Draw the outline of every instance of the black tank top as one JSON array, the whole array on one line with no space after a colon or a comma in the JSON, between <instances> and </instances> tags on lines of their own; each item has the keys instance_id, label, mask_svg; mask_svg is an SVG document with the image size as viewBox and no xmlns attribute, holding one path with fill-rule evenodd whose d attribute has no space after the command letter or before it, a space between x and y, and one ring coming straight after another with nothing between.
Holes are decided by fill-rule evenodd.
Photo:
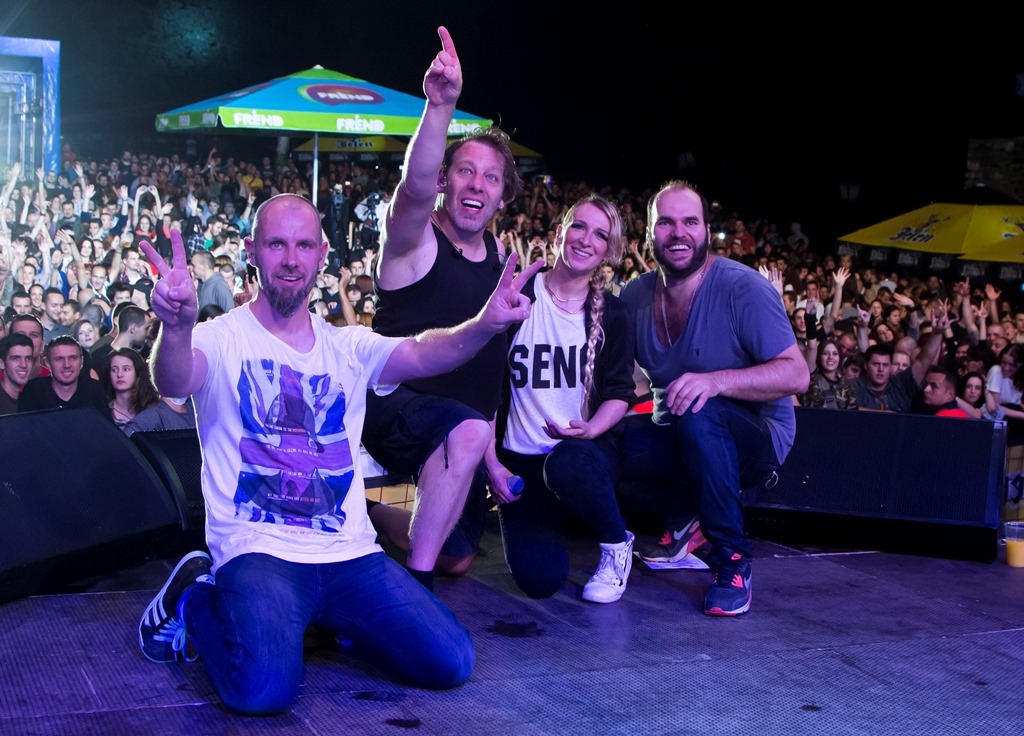
<instances>
[{"instance_id":1,"label":"black tank top","mask_svg":"<svg viewBox=\"0 0 1024 736\"><path fill-rule=\"evenodd\" d=\"M487 256L482 262L474 262L464 258L439 227L434 224L433 229L437 241L438 253L429 271L415 283L395 290L387 290L375 285L377 305L372 325L375 332L388 336L410 336L432 328L454 326L476 315L494 290L501 273L497 242L490 232L483 233ZM463 402L489 419L493 417L500 400L505 357L507 350L507 336L503 333L494 337L467 363L451 372L430 378L414 380L404 385L418 392L449 397Z\"/></svg>"}]
</instances>

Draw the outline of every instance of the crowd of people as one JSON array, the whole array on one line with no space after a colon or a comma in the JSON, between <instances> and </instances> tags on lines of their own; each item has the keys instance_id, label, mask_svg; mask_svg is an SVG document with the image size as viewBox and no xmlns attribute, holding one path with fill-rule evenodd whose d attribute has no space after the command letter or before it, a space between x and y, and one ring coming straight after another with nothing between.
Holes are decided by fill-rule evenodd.
<instances>
[{"instance_id":1,"label":"crowd of people","mask_svg":"<svg viewBox=\"0 0 1024 736\"><path fill-rule=\"evenodd\" d=\"M551 597L565 582L569 568L564 536L570 518L584 523L601 550L600 562L581 597L608 604L625 594L634 551L650 562L676 562L705 544L712 577L702 608L711 616L737 616L751 607L752 545L744 532L739 490L768 481L784 462L796 434L795 407L930 414L1024 425L1024 309L992 285L888 270L814 248L797 223L784 230L767 218L748 222L680 180L641 192L546 179L523 182L503 131L488 127L449 145L446 132L462 88L461 64L448 32L440 28L442 47L424 76L425 111L401 169L329 161L316 181L293 161L242 161L215 149L201 162L131 151L102 162L65 149L61 171L23 171L17 161L4 171L0 199L0 414L92 406L126 432L197 426L203 451L208 549L183 558L140 621L140 647L153 662L174 662L195 646L225 704L241 714L278 713L294 701L301 679L303 630L312 622L336 630L394 675L425 687L448 688L470 677L475 656L467 630L432 592L435 572L464 575L478 551L487 510L497 505L508 567L518 587L530 597ZM619 495L622 479L673 489L659 510L667 531L657 542L643 544L628 530ZM358 459L360 445L386 468L416 480L413 509L365 502ZM380 551L378 536L403 551L404 567Z\"/></svg>"}]
</instances>

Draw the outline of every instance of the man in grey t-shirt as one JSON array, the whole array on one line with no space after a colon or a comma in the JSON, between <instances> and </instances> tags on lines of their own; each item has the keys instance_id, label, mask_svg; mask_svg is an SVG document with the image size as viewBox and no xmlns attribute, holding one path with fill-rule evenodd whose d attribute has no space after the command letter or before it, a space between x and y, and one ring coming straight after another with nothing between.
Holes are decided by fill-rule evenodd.
<instances>
[{"instance_id":1,"label":"man in grey t-shirt","mask_svg":"<svg viewBox=\"0 0 1024 736\"><path fill-rule=\"evenodd\" d=\"M623 475L627 479L653 480L663 487L677 488L682 477L691 498L680 488L678 510L691 512L684 522L669 529L660 550L644 557L650 560L680 559L688 553L697 528L692 511L700 511L699 529L712 545L710 561L714 579L703 604L707 615L736 616L749 610L752 546L744 531L740 488L763 481L785 458L796 434L792 395L806 390L810 376L779 296L767 280L748 266L709 254L708 202L690 185L676 181L668 183L652 197L648 210L648 236L658 268L625 285L620 296L634 316L638 363L652 386L655 404L653 420L641 415L625 421Z\"/></svg>"}]
</instances>

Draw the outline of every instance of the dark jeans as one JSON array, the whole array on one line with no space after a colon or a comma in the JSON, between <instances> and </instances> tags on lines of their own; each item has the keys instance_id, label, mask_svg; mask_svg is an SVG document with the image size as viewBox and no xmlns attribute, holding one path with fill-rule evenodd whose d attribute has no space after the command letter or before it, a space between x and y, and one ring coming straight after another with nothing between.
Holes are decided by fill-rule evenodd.
<instances>
[{"instance_id":1,"label":"dark jeans","mask_svg":"<svg viewBox=\"0 0 1024 736\"><path fill-rule=\"evenodd\" d=\"M744 531L743 509L740 498L740 489L759 485L772 473L777 463L769 429L764 420L739 403L720 397L714 397L697 413L688 412L680 416L673 416L671 425L656 426L649 415L632 415L623 420L624 429L622 477L624 481L667 488L677 493L671 515L676 518L699 512L702 532L715 550L726 548L750 557L752 546Z\"/></svg>"},{"instance_id":2,"label":"dark jeans","mask_svg":"<svg viewBox=\"0 0 1024 736\"><path fill-rule=\"evenodd\" d=\"M518 587L531 598L550 597L563 585L569 573L569 557L566 545L566 533L570 516L582 521L599 543L618 543L626 540L626 527L616 501L615 486L619 473L619 449L607 434L596 440L562 439L548 455L523 455L499 449L499 458L508 470L524 479L524 488L518 501L498 506L498 511L507 564Z\"/></svg>"},{"instance_id":3,"label":"dark jeans","mask_svg":"<svg viewBox=\"0 0 1024 736\"><path fill-rule=\"evenodd\" d=\"M350 652L415 686L437 689L454 687L469 678L476 660L469 633L444 604L383 553L375 553L352 560L326 564L291 563L265 554L247 554L234 558L217 570L214 585L198 583L190 588L183 611L187 629L224 704L232 711L247 715L264 715L282 712L294 703L302 680L304 632L313 623L352 640Z\"/></svg>"}]
</instances>

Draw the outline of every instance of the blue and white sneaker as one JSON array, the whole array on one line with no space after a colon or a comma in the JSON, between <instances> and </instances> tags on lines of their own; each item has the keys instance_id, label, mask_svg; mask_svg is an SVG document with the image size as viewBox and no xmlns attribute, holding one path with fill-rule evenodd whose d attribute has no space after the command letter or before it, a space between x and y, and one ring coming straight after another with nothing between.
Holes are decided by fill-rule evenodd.
<instances>
[{"instance_id":1,"label":"blue and white sneaker","mask_svg":"<svg viewBox=\"0 0 1024 736\"><path fill-rule=\"evenodd\" d=\"M214 580L211 574L212 560L204 551L193 551L183 557L172 571L167 581L146 608L139 625L139 642L143 655L149 660L156 663L172 663L180 657L188 661L194 661L196 657L189 658L185 650L187 642L186 630L181 615L180 606L192 585L198 582L213 584Z\"/></svg>"}]
</instances>

